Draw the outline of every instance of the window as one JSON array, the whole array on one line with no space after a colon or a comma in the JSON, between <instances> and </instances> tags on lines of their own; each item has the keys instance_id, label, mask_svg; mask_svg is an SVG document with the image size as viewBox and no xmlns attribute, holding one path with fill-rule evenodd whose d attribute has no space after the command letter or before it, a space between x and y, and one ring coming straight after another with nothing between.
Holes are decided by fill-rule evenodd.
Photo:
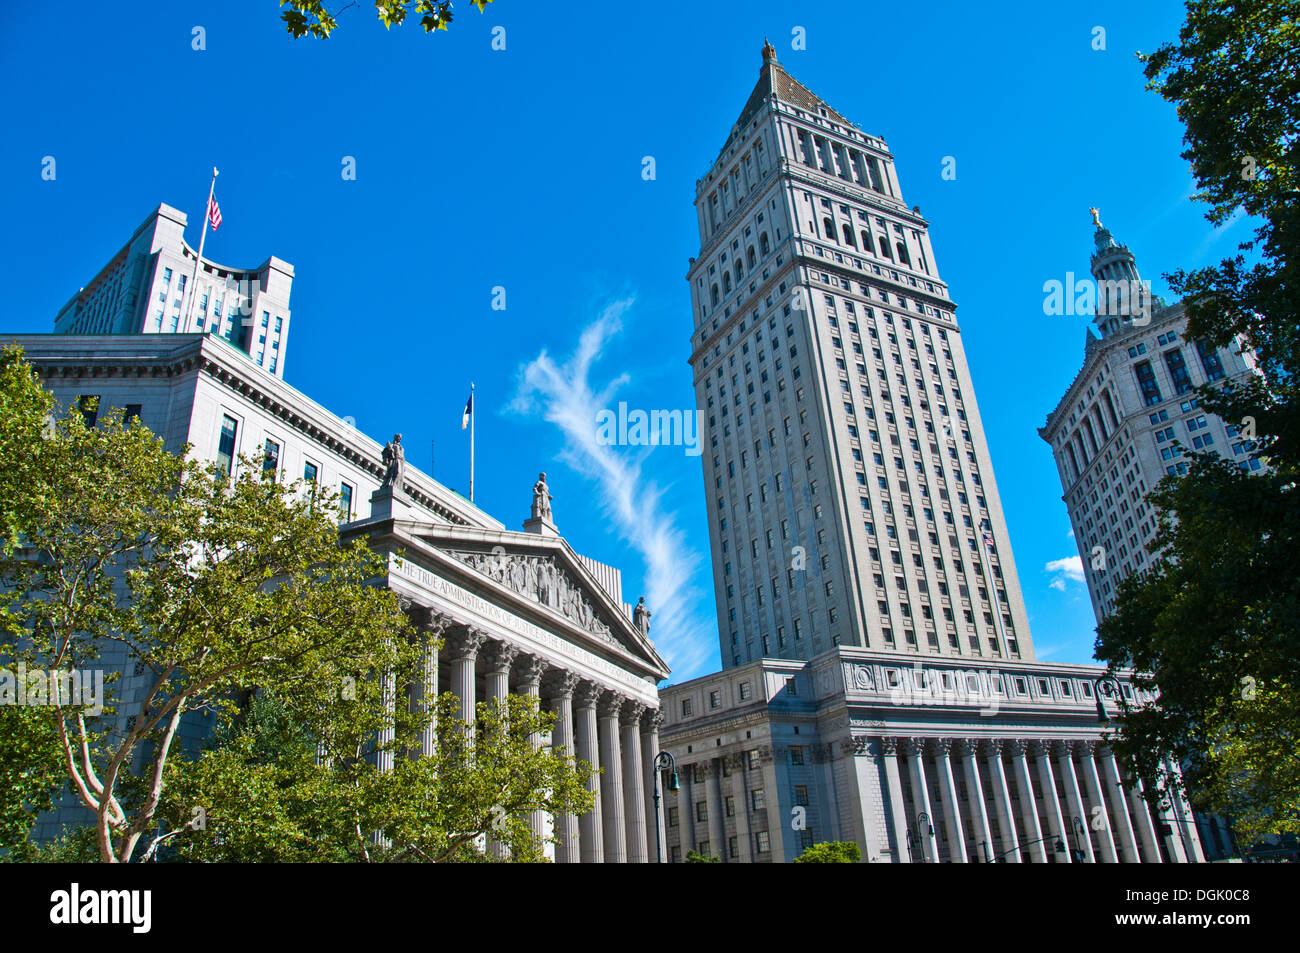
<instances>
[{"instance_id":1,"label":"window","mask_svg":"<svg viewBox=\"0 0 1300 953\"><path fill-rule=\"evenodd\" d=\"M794 789L794 794L795 804L799 806L809 806L808 790L806 785L796 785Z\"/></svg>"},{"instance_id":2,"label":"window","mask_svg":"<svg viewBox=\"0 0 1300 953\"><path fill-rule=\"evenodd\" d=\"M682 717L690 717L692 714L692 706L690 698L685 698L681 700L681 711Z\"/></svg>"},{"instance_id":3,"label":"window","mask_svg":"<svg viewBox=\"0 0 1300 953\"><path fill-rule=\"evenodd\" d=\"M748 770L755 770L759 768L760 764L760 759L758 749L751 749L745 753L747 766Z\"/></svg>"},{"instance_id":4,"label":"window","mask_svg":"<svg viewBox=\"0 0 1300 953\"><path fill-rule=\"evenodd\" d=\"M751 694L750 683L747 681L743 681L739 683L739 698L742 700L746 700L750 698Z\"/></svg>"},{"instance_id":5,"label":"window","mask_svg":"<svg viewBox=\"0 0 1300 953\"><path fill-rule=\"evenodd\" d=\"M311 482L316 482L318 475L318 466L310 461L304 463L303 480Z\"/></svg>"},{"instance_id":6,"label":"window","mask_svg":"<svg viewBox=\"0 0 1300 953\"><path fill-rule=\"evenodd\" d=\"M766 854L770 852L770 835L768 831L760 831L756 833L756 846L758 854Z\"/></svg>"},{"instance_id":7,"label":"window","mask_svg":"<svg viewBox=\"0 0 1300 953\"><path fill-rule=\"evenodd\" d=\"M100 395L81 395L78 399L77 406L80 413L87 428L93 428L96 424L100 399Z\"/></svg>"},{"instance_id":8,"label":"window","mask_svg":"<svg viewBox=\"0 0 1300 953\"><path fill-rule=\"evenodd\" d=\"M142 404L126 404L125 413L123 420L124 425L128 425L133 420L139 420L142 410Z\"/></svg>"},{"instance_id":9,"label":"window","mask_svg":"<svg viewBox=\"0 0 1300 953\"><path fill-rule=\"evenodd\" d=\"M707 801L702 800L695 803L695 817L698 822L706 822L708 819Z\"/></svg>"},{"instance_id":10,"label":"window","mask_svg":"<svg viewBox=\"0 0 1300 953\"><path fill-rule=\"evenodd\" d=\"M339 509L340 515L344 521L350 521L352 513L352 505L353 487L346 483L340 483Z\"/></svg>"},{"instance_id":11,"label":"window","mask_svg":"<svg viewBox=\"0 0 1300 953\"><path fill-rule=\"evenodd\" d=\"M230 475L236 448L238 428L238 422L228 415L224 415L218 444L217 457L217 466L226 476Z\"/></svg>"},{"instance_id":12,"label":"window","mask_svg":"<svg viewBox=\"0 0 1300 953\"><path fill-rule=\"evenodd\" d=\"M793 765L804 765L804 754L802 746L790 746L790 763ZM806 802L797 802L801 804Z\"/></svg>"},{"instance_id":13,"label":"window","mask_svg":"<svg viewBox=\"0 0 1300 953\"><path fill-rule=\"evenodd\" d=\"M1202 341L1197 341L1196 346L1207 381L1211 382L1216 381L1224 377L1224 373L1221 362L1216 349Z\"/></svg>"},{"instance_id":14,"label":"window","mask_svg":"<svg viewBox=\"0 0 1300 953\"><path fill-rule=\"evenodd\" d=\"M1192 385L1180 348L1164 352L1164 357L1176 394L1182 394L1192 389Z\"/></svg>"},{"instance_id":15,"label":"window","mask_svg":"<svg viewBox=\"0 0 1300 953\"><path fill-rule=\"evenodd\" d=\"M737 836L733 835L728 838L728 855L730 859L738 859L738 840Z\"/></svg>"},{"instance_id":16,"label":"window","mask_svg":"<svg viewBox=\"0 0 1300 953\"><path fill-rule=\"evenodd\" d=\"M675 827L679 826L679 808L675 806L668 807L667 820L668 827Z\"/></svg>"},{"instance_id":17,"label":"window","mask_svg":"<svg viewBox=\"0 0 1300 953\"><path fill-rule=\"evenodd\" d=\"M1153 370L1149 361L1142 361L1135 365L1135 371L1145 404L1151 406L1162 402L1162 397Z\"/></svg>"},{"instance_id":18,"label":"window","mask_svg":"<svg viewBox=\"0 0 1300 953\"><path fill-rule=\"evenodd\" d=\"M709 703L711 709L716 709L720 707L720 690L714 689L709 692Z\"/></svg>"},{"instance_id":19,"label":"window","mask_svg":"<svg viewBox=\"0 0 1300 953\"><path fill-rule=\"evenodd\" d=\"M765 809L765 793L763 788L756 788L751 793L752 811L759 811Z\"/></svg>"},{"instance_id":20,"label":"window","mask_svg":"<svg viewBox=\"0 0 1300 953\"><path fill-rule=\"evenodd\" d=\"M269 438L265 442L262 469L263 476L275 478L278 473L279 468L280 444Z\"/></svg>"}]
</instances>

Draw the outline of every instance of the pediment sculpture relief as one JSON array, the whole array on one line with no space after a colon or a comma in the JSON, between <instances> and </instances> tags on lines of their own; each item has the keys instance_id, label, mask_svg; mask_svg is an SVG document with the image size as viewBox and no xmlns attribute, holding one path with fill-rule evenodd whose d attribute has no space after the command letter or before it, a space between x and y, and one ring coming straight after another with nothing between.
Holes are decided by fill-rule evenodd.
<instances>
[{"instance_id":1,"label":"pediment sculpture relief","mask_svg":"<svg viewBox=\"0 0 1300 953\"><path fill-rule=\"evenodd\" d=\"M557 612L584 630L613 645L622 645L600 617L578 582L568 571L549 558L497 552L480 553L451 552L450 555L492 580Z\"/></svg>"}]
</instances>

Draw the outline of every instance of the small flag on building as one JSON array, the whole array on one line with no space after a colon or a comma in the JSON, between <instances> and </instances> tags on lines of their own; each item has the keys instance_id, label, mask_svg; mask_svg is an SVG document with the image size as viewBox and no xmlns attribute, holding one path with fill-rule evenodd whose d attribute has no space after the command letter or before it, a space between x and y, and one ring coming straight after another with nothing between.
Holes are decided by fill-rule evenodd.
<instances>
[{"instance_id":1,"label":"small flag on building","mask_svg":"<svg viewBox=\"0 0 1300 953\"><path fill-rule=\"evenodd\" d=\"M473 400L473 395L472 392L465 406L462 419L462 430L465 430L468 426L470 422L473 410L472 406Z\"/></svg>"},{"instance_id":2,"label":"small flag on building","mask_svg":"<svg viewBox=\"0 0 1300 953\"><path fill-rule=\"evenodd\" d=\"M208 219L214 231L221 225L222 218L219 206L214 197L212 197L209 202L208 215Z\"/></svg>"},{"instance_id":3,"label":"small flag on building","mask_svg":"<svg viewBox=\"0 0 1300 953\"><path fill-rule=\"evenodd\" d=\"M983 535L983 539L987 548L992 552L994 549L994 540L990 532L984 530Z\"/></svg>"}]
</instances>

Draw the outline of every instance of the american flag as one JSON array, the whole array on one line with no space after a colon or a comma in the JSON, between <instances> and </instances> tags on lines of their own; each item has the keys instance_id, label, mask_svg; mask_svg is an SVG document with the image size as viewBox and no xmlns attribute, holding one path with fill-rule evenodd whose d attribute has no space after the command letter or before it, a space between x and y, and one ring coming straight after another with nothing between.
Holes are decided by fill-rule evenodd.
<instances>
[{"instance_id":1,"label":"american flag","mask_svg":"<svg viewBox=\"0 0 1300 953\"><path fill-rule=\"evenodd\" d=\"M990 551L994 551L994 540L990 532L984 530L983 535L983 539L986 546Z\"/></svg>"},{"instance_id":2,"label":"american flag","mask_svg":"<svg viewBox=\"0 0 1300 953\"><path fill-rule=\"evenodd\" d=\"M210 200L208 211L208 220L214 231L218 228L222 221L221 212L214 196Z\"/></svg>"}]
</instances>

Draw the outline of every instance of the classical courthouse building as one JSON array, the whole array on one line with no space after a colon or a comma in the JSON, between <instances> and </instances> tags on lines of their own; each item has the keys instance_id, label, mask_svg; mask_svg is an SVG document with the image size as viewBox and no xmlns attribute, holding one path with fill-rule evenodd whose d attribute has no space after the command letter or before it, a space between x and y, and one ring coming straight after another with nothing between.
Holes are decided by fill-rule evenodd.
<instances>
[{"instance_id":1,"label":"classical courthouse building","mask_svg":"<svg viewBox=\"0 0 1300 953\"><path fill-rule=\"evenodd\" d=\"M940 275L926 220L904 201L892 155L883 139L864 132L788 74L766 44L759 79L695 195L701 246L688 271L693 311L690 357L698 403L708 419L703 460L723 671L662 690L663 744L680 766L681 790L666 800L668 860L694 849L731 861L788 861L817 840L856 840L866 862L1005 861L1183 861L1204 859L1188 806L1176 798L1149 810L1138 785L1120 777L1097 714L1100 667L1037 662L950 289ZM1132 703L1143 702L1130 684L1105 683Z\"/></svg>"},{"instance_id":2,"label":"classical courthouse building","mask_svg":"<svg viewBox=\"0 0 1300 953\"><path fill-rule=\"evenodd\" d=\"M553 858L559 862L648 861L655 843L650 764L658 748L659 703L655 687L669 671L648 637L648 618L624 601L619 570L578 554L555 528L543 482L534 488L532 515L514 530L415 468L404 467L394 485L386 485L383 446L281 380L286 339L278 337L278 366L231 339L228 319L183 332L154 323L141 304L171 267L173 288L178 276L173 249L187 249L178 230L164 242L157 237L184 219L163 205L105 270L67 307L81 312L62 334L4 336L0 344L19 344L46 387L65 405L81 405L93 419L95 408L123 407L177 450L188 442L197 458L237 469L244 454L277 479L312 479L341 494L339 519L344 537L361 535L391 559L386 580L417 625L442 638L441 649L425 663L439 690L456 692L468 717L476 700L520 693L537 697L560 715L551 741L603 771L590 785L599 795L595 809L583 817L532 818L537 833L558 832ZM260 269L220 269L244 275L260 275L266 286L253 295L254 312L287 323L289 265L273 258ZM115 702L139 703L146 676L126 658L109 658L123 675ZM75 810L42 818L36 835L53 837ZM211 727L200 722L185 726L192 742ZM521 511L529 488L521 487Z\"/></svg>"}]
</instances>

